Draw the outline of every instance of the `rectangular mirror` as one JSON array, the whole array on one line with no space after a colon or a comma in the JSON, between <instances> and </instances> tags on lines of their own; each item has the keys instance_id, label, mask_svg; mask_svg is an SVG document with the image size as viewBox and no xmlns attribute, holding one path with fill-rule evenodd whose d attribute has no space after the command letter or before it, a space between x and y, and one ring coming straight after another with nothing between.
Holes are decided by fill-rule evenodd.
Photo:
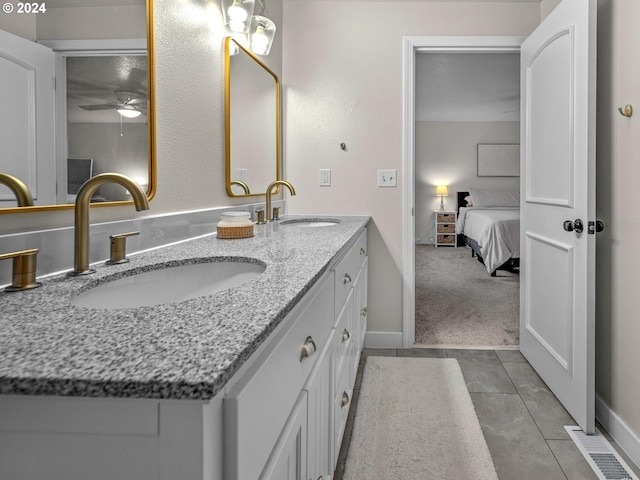
<instances>
[{"instance_id":1,"label":"rectangular mirror","mask_svg":"<svg viewBox=\"0 0 640 480\"><path fill-rule=\"evenodd\" d=\"M225 115L226 137L226 187L228 195L234 197L252 195L264 195L269 184L281 176L281 135L280 82L276 74L272 71L252 53L229 36L225 40Z\"/></svg>"},{"instance_id":2,"label":"rectangular mirror","mask_svg":"<svg viewBox=\"0 0 640 480\"><path fill-rule=\"evenodd\" d=\"M30 17L31 24L19 25L4 17L0 21L0 84L11 86L0 93L0 101L9 106L0 112L0 143L7 154L0 157L0 172L14 176L27 185L34 199L34 206L18 208L14 193L6 186L0 183L0 213L28 212L72 207L78 184L99 173L114 172L126 175L145 188L149 199L153 197L155 189L153 37L153 0L97 0L90 2L71 0L46 1L46 11ZM106 206L129 202L130 198L124 189L116 185L107 185L97 192L92 201Z\"/></svg>"}]
</instances>

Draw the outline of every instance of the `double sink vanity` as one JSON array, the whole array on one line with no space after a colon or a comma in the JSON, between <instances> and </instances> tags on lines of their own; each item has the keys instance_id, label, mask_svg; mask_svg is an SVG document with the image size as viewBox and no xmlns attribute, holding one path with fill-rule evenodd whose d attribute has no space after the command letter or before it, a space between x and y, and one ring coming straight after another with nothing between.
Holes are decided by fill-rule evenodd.
<instances>
[{"instance_id":1,"label":"double sink vanity","mask_svg":"<svg viewBox=\"0 0 640 480\"><path fill-rule=\"evenodd\" d=\"M0 479L171 479L246 480L292 478L332 479L342 438L366 330L367 274L367 217L336 216L329 218L290 217L255 227L253 238L225 240L208 235L133 255L127 264L98 266L92 275L73 277L62 274L41 278L41 288L14 293L0 293L2 308L0 328Z\"/></svg>"}]
</instances>

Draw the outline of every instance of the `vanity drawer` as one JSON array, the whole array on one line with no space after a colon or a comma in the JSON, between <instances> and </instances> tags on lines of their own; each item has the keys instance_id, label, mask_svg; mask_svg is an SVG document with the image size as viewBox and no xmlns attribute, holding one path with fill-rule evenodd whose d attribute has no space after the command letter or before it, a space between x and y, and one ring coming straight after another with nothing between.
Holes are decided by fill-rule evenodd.
<instances>
[{"instance_id":1,"label":"vanity drawer","mask_svg":"<svg viewBox=\"0 0 640 480\"><path fill-rule=\"evenodd\" d=\"M337 388L337 384L348 362L349 352L353 350L351 347L356 337L353 326L353 318L354 296L352 291L348 296L340 315L336 323L332 339L334 359L333 372L333 389Z\"/></svg>"},{"instance_id":2,"label":"vanity drawer","mask_svg":"<svg viewBox=\"0 0 640 480\"><path fill-rule=\"evenodd\" d=\"M287 330L279 333L282 337L273 339L270 344L254 362L253 366L230 390L224 401L226 448L225 459L226 479L233 480L258 478L313 367L320 353L330 340L333 326L333 276L329 275L320 288L300 313L292 312L295 316ZM302 357L301 353L305 344L310 345L311 338L315 346L315 352L309 352L309 357Z\"/></svg>"},{"instance_id":3,"label":"vanity drawer","mask_svg":"<svg viewBox=\"0 0 640 480\"><path fill-rule=\"evenodd\" d=\"M358 254L353 245L335 266L333 270L335 273L335 309L334 314L337 319L342 309L348 295L351 291L358 272L356 267Z\"/></svg>"},{"instance_id":4,"label":"vanity drawer","mask_svg":"<svg viewBox=\"0 0 640 480\"><path fill-rule=\"evenodd\" d=\"M368 255L367 232L366 227L363 232L362 231L355 243L353 248L356 254L358 254L354 256L356 262L355 266L356 270L359 270L364 262Z\"/></svg>"}]
</instances>

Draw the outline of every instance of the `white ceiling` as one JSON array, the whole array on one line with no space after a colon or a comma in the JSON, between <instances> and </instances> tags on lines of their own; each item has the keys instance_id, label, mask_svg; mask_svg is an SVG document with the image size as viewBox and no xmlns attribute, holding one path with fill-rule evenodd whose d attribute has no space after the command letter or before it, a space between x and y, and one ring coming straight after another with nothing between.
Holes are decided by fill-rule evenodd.
<instances>
[{"instance_id":1,"label":"white ceiling","mask_svg":"<svg viewBox=\"0 0 640 480\"><path fill-rule=\"evenodd\" d=\"M68 102L67 109L68 121L72 123L81 122L115 123L120 121L121 117L115 110L118 103L117 91L124 91L129 92L140 98L146 99L147 93L147 55L119 55L117 56L67 57L67 96ZM104 110L84 110L79 106L105 106ZM145 122L147 117L143 115L134 119L127 119L127 122ZM135 105L146 113L146 102Z\"/></svg>"},{"instance_id":2,"label":"white ceiling","mask_svg":"<svg viewBox=\"0 0 640 480\"><path fill-rule=\"evenodd\" d=\"M520 63L520 55L515 53L417 53L416 58L416 121L519 121Z\"/></svg>"}]
</instances>

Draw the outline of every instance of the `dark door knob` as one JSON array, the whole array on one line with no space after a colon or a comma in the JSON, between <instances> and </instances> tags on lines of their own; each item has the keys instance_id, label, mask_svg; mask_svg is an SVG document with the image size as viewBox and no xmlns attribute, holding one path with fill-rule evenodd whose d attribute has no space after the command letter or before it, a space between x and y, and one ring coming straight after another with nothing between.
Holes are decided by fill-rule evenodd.
<instances>
[{"instance_id":1,"label":"dark door knob","mask_svg":"<svg viewBox=\"0 0 640 480\"><path fill-rule=\"evenodd\" d=\"M582 233L584 230L584 225L582 221L583 220L577 219L574 221L567 220L563 222L563 228L564 230L569 232L574 231L577 233Z\"/></svg>"}]
</instances>

